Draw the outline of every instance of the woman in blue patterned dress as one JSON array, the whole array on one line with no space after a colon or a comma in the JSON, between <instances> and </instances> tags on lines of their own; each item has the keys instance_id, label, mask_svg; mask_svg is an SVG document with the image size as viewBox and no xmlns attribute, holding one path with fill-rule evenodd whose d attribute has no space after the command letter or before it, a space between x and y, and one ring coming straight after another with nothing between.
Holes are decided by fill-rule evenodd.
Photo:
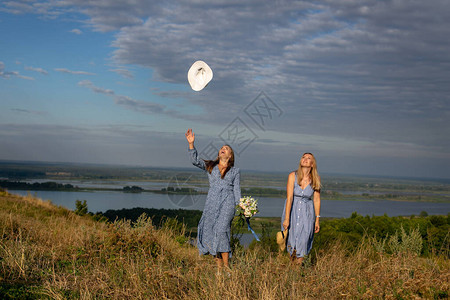
<instances>
[{"instance_id":1,"label":"woman in blue patterned dress","mask_svg":"<svg viewBox=\"0 0 450 300\"><path fill-rule=\"evenodd\" d=\"M290 173L287 182L287 197L282 216L282 230L289 229L287 240L286 248L291 256L292 260L300 264L303 262L303 258L309 253L312 247L314 233L318 233L320 229L319 221L320 215L320 191L321 185L314 156L310 153L304 153L299 164L298 170Z\"/></svg>"},{"instance_id":2,"label":"woman in blue patterned dress","mask_svg":"<svg viewBox=\"0 0 450 300\"><path fill-rule=\"evenodd\" d=\"M240 172L238 168L234 166L234 152L230 146L224 145L219 151L217 158L214 160L207 160L199 159L197 151L194 146L195 136L190 128L185 135L189 145L188 151L190 155L191 161L194 165L208 172L209 184L210 185L204 209L198 227L197 244L200 254L210 254L216 257L217 264L220 269L223 266L229 268L228 262L231 252L230 242L231 234L231 222L235 213L235 208L239 201L241 196L240 185Z\"/></svg>"}]
</instances>

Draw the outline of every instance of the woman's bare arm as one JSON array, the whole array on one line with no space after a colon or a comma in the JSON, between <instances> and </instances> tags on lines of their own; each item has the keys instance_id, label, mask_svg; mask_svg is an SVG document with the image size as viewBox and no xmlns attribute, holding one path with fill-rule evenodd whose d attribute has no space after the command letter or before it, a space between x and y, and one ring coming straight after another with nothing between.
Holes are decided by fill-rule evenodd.
<instances>
[{"instance_id":1,"label":"woman's bare arm","mask_svg":"<svg viewBox=\"0 0 450 300\"><path fill-rule=\"evenodd\" d=\"M320 222L320 207L321 203L320 198L320 191L315 191L314 194L314 203L315 217L316 215L315 222L315 233L318 233L320 229L319 220Z\"/></svg>"},{"instance_id":2,"label":"woman's bare arm","mask_svg":"<svg viewBox=\"0 0 450 300\"><path fill-rule=\"evenodd\" d=\"M285 215L283 224L283 228L286 230L289 226L290 222L290 216L293 199L293 194L295 179L295 172L291 172L289 175L287 183L286 192L287 190L287 197L285 211Z\"/></svg>"}]
</instances>

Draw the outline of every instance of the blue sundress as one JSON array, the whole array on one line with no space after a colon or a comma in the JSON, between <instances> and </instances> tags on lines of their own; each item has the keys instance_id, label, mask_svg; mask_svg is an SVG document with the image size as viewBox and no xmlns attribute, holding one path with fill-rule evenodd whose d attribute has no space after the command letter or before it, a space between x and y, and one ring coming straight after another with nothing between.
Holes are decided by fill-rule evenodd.
<instances>
[{"instance_id":1,"label":"blue sundress","mask_svg":"<svg viewBox=\"0 0 450 300\"><path fill-rule=\"evenodd\" d=\"M239 201L241 196L240 181L240 170L236 167L231 167L222 180L218 166L215 166L210 175L208 171L209 184L209 188L203 213L198 225L197 245L200 254L206 254L217 255L218 253L227 252L231 253L230 241L231 235L231 223L235 213L235 208ZM198 158L197 149L188 149L192 164L206 171L204 160Z\"/></svg>"},{"instance_id":2,"label":"blue sundress","mask_svg":"<svg viewBox=\"0 0 450 300\"><path fill-rule=\"evenodd\" d=\"M314 203L312 198L314 191L309 183L303 190L297 183L297 174L295 174L295 179L292 206L290 216L290 221L286 247L287 251L292 255L295 249L297 257L303 257L309 254L312 247L315 227L315 218ZM286 198L281 219L281 230L284 230L283 225L286 209Z\"/></svg>"}]
</instances>

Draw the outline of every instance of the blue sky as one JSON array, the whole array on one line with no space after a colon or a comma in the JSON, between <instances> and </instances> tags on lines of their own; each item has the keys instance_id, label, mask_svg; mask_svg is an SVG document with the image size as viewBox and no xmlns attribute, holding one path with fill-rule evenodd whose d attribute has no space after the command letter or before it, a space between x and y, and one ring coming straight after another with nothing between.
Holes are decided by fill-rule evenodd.
<instances>
[{"instance_id":1,"label":"blue sky","mask_svg":"<svg viewBox=\"0 0 450 300\"><path fill-rule=\"evenodd\" d=\"M189 167L184 131L192 127L197 136L196 146L206 159L210 150L229 142L238 153L237 163L243 170L288 171L295 169L302 152L313 152L318 160L320 172L450 178L450 112L450 28L448 18L450 7L446 1L200 1L63 0L41 1L26 0L0 2L0 160L79 162L152 166ZM213 68L214 78L204 90L196 92L190 89L186 76L189 68L195 60L205 60Z\"/></svg>"}]
</instances>

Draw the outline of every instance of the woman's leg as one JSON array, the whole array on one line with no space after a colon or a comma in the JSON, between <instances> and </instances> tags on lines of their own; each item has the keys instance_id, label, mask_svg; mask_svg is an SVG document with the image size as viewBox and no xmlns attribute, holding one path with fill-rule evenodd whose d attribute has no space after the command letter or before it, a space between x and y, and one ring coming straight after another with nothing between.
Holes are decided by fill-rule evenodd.
<instances>
[{"instance_id":1,"label":"woman's leg","mask_svg":"<svg viewBox=\"0 0 450 300\"><path fill-rule=\"evenodd\" d=\"M301 265L303 261L304 257L297 257L296 260L296 264Z\"/></svg>"},{"instance_id":2,"label":"woman's leg","mask_svg":"<svg viewBox=\"0 0 450 300\"><path fill-rule=\"evenodd\" d=\"M229 268L229 254L228 252L225 252L221 253L221 254L223 262L223 265L227 268Z\"/></svg>"},{"instance_id":3,"label":"woman's leg","mask_svg":"<svg viewBox=\"0 0 450 300\"><path fill-rule=\"evenodd\" d=\"M291 262L294 263L296 260L296 249L294 249L290 257Z\"/></svg>"},{"instance_id":4,"label":"woman's leg","mask_svg":"<svg viewBox=\"0 0 450 300\"><path fill-rule=\"evenodd\" d=\"M222 268L223 264L223 260L221 254L222 253L218 253L215 257L215 259L217 266L219 269Z\"/></svg>"},{"instance_id":5,"label":"woman's leg","mask_svg":"<svg viewBox=\"0 0 450 300\"><path fill-rule=\"evenodd\" d=\"M296 257L296 250L295 248L291 256L291 261L294 265L295 264L301 265L303 261L304 257Z\"/></svg>"},{"instance_id":6,"label":"woman's leg","mask_svg":"<svg viewBox=\"0 0 450 300\"><path fill-rule=\"evenodd\" d=\"M217 265L220 268L224 266L228 268L229 268L229 253L227 252L219 252L215 258Z\"/></svg>"}]
</instances>

